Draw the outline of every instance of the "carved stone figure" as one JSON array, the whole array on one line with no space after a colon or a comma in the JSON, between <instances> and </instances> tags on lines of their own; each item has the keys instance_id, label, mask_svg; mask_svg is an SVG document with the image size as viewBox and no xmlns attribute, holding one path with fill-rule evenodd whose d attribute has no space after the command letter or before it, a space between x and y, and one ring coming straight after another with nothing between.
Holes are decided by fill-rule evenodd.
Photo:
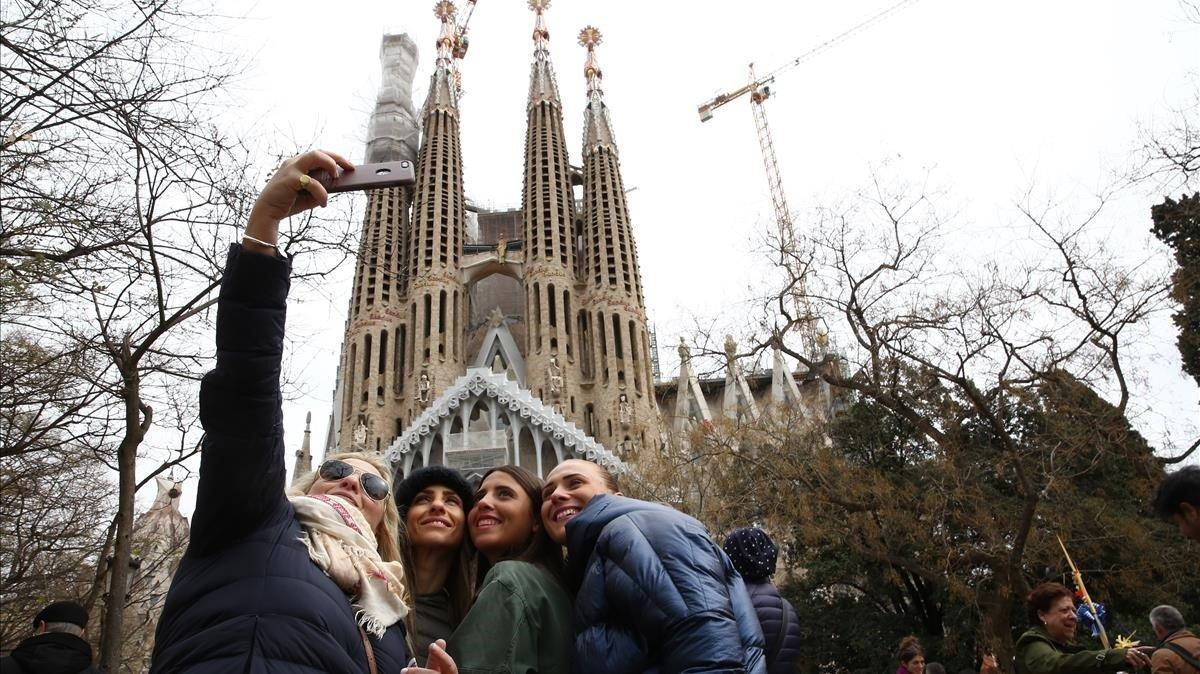
<instances>
[{"instance_id":1,"label":"carved stone figure","mask_svg":"<svg viewBox=\"0 0 1200 674\"><path fill-rule=\"evenodd\" d=\"M690 348L685 342L683 337L681 335L679 345L677 348L681 361L685 362L690 361L691 353Z\"/></svg>"},{"instance_id":2,"label":"carved stone figure","mask_svg":"<svg viewBox=\"0 0 1200 674\"><path fill-rule=\"evenodd\" d=\"M496 250L498 262L501 264L506 264L507 239L500 237L497 243Z\"/></svg>"},{"instance_id":3,"label":"carved stone figure","mask_svg":"<svg viewBox=\"0 0 1200 674\"><path fill-rule=\"evenodd\" d=\"M550 395L557 396L561 394L563 386L563 381L562 370L558 363L557 356L551 356L547 370L547 375L549 386Z\"/></svg>"},{"instance_id":4,"label":"carved stone figure","mask_svg":"<svg viewBox=\"0 0 1200 674\"><path fill-rule=\"evenodd\" d=\"M628 425L632 419L632 406L626 393L620 393L618 399L618 420L621 424Z\"/></svg>"},{"instance_id":5,"label":"carved stone figure","mask_svg":"<svg viewBox=\"0 0 1200 674\"><path fill-rule=\"evenodd\" d=\"M368 430L364 420L360 418L358 426L355 429L353 433L353 445L354 451L362 451L365 447Z\"/></svg>"},{"instance_id":6,"label":"carved stone figure","mask_svg":"<svg viewBox=\"0 0 1200 674\"><path fill-rule=\"evenodd\" d=\"M428 403L432 396L433 385L427 373L422 372L417 384L417 401L424 403Z\"/></svg>"}]
</instances>

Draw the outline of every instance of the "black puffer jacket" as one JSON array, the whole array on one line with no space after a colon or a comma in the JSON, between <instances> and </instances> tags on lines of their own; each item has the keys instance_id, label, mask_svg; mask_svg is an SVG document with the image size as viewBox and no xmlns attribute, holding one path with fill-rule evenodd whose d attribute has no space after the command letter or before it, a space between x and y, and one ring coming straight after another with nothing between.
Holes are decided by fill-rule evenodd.
<instances>
[{"instance_id":1,"label":"black puffer jacket","mask_svg":"<svg viewBox=\"0 0 1200 674\"><path fill-rule=\"evenodd\" d=\"M775 586L769 583L747 583L747 588L765 638L768 674L793 674L797 669L801 646L800 624L794 609L790 603L780 595Z\"/></svg>"},{"instance_id":2,"label":"black puffer jacket","mask_svg":"<svg viewBox=\"0 0 1200 674\"><path fill-rule=\"evenodd\" d=\"M796 671L801 648L800 624L794 609L788 601L781 596L770 580L777 568L778 548L764 530L755 527L734 530L727 538L723 548L730 558L733 565L746 580L746 585L766 642L765 650L768 674L791 674Z\"/></svg>"},{"instance_id":3,"label":"black puffer jacket","mask_svg":"<svg viewBox=\"0 0 1200 674\"><path fill-rule=\"evenodd\" d=\"M366 652L349 598L309 557L293 507L285 496L284 446L279 382L290 266L288 260L243 251L235 245L229 254L217 312L217 365L202 381L199 414L206 433L189 545L171 585L156 634L152 672L286 672L360 674L368 671ZM401 622L388 628L382 639L370 638L379 672L399 672L408 659Z\"/></svg>"},{"instance_id":4,"label":"black puffer jacket","mask_svg":"<svg viewBox=\"0 0 1200 674\"><path fill-rule=\"evenodd\" d=\"M7 656L0 659L0 674L95 674L99 671L92 666L92 648L83 638L69 634L50 632L36 635L24 640Z\"/></svg>"}]
</instances>

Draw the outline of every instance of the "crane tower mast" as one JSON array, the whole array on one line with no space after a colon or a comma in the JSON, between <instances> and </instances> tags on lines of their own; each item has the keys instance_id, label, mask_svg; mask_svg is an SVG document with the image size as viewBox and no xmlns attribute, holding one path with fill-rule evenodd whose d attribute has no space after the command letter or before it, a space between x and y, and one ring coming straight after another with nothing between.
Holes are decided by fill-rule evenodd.
<instances>
[{"instance_id":1,"label":"crane tower mast","mask_svg":"<svg viewBox=\"0 0 1200 674\"><path fill-rule=\"evenodd\" d=\"M770 85L778 75L831 48L845 39L878 22L916 0L900 0L874 15L811 49L761 77L757 77L752 63L749 69L749 80L746 85L719 95L699 106L698 110L702 123L711 119L716 109L748 93L778 230L781 264L789 271L790 292L795 309L799 315L795 325L800 336L805 354L814 361L820 358L827 338L819 332L819 318L813 313L807 290L807 276L796 247L794 225L783 186L773 139L767 119L764 102L771 94Z\"/></svg>"}]
</instances>

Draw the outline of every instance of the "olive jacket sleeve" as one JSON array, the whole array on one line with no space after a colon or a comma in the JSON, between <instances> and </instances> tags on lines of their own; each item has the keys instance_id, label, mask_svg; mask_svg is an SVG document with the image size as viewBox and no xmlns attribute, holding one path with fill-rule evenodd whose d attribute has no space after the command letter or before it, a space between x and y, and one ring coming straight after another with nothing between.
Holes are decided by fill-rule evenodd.
<instances>
[{"instance_id":1,"label":"olive jacket sleeve","mask_svg":"<svg viewBox=\"0 0 1200 674\"><path fill-rule=\"evenodd\" d=\"M1115 674L1126 667L1125 657L1126 649L1094 650L1086 650L1061 645L1054 642L1039 628L1025 633L1017 642L1016 667L1018 674Z\"/></svg>"}]
</instances>

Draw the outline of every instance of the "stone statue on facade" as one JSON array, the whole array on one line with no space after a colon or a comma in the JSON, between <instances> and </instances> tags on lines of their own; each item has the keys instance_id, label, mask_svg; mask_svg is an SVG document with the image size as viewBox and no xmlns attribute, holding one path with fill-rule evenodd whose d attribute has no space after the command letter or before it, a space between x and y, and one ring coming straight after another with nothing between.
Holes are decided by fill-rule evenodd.
<instances>
[{"instance_id":1,"label":"stone statue on facade","mask_svg":"<svg viewBox=\"0 0 1200 674\"><path fill-rule=\"evenodd\" d=\"M497 260L501 264L506 264L507 262L506 256L508 241L502 237L498 241L496 247Z\"/></svg>"},{"instance_id":2,"label":"stone statue on facade","mask_svg":"<svg viewBox=\"0 0 1200 674\"><path fill-rule=\"evenodd\" d=\"M631 404L626 393L620 393L618 399L618 420L621 424L626 425L631 424L633 412Z\"/></svg>"},{"instance_id":3,"label":"stone statue on facade","mask_svg":"<svg viewBox=\"0 0 1200 674\"><path fill-rule=\"evenodd\" d=\"M686 343L681 335L679 345L677 348L678 353L682 362L689 362L691 357L690 347Z\"/></svg>"},{"instance_id":4,"label":"stone statue on facade","mask_svg":"<svg viewBox=\"0 0 1200 674\"><path fill-rule=\"evenodd\" d=\"M360 418L358 426L354 430L352 438L353 447L353 451L362 451L365 447L368 430L364 420Z\"/></svg>"},{"instance_id":5,"label":"stone statue on facade","mask_svg":"<svg viewBox=\"0 0 1200 674\"><path fill-rule=\"evenodd\" d=\"M429 403L432 397L433 385L428 373L422 372L417 383L417 400L422 403Z\"/></svg>"},{"instance_id":6,"label":"stone statue on facade","mask_svg":"<svg viewBox=\"0 0 1200 674\"><path fill-rule=\"evenodd\" d=\"M563 379L562 370L558 363L557 356L552 354L547 369L547 376L549 387L549 391L552 396L557 396L561 394L563 386Z\"/></svg>"}]
</instances>

